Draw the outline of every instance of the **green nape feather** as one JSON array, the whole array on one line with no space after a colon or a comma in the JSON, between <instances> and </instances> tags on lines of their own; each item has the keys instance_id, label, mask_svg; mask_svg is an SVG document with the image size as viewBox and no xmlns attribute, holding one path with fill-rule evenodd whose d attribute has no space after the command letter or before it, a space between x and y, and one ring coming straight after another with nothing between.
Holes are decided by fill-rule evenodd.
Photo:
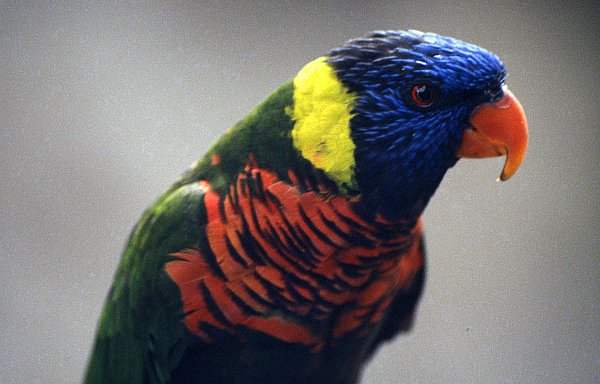
<instances>
[{"instance_id":1,"label":"green nape feather","mask_svg":"<svg viewBox=\"0 0 600 384\"><path fill-rule=\"evenodd\" d=\"M107 298L100 321L95 343L84 382L88 384L106 384L168 383L170 374L179 362L188 342L181 319L183 315L178 289L164 271L164 264L172 258L168 254L188 248L202 247L200 234L206 222L205 212L200 203L204 192L197 180L210 180L213 189L224 193L227 187L248 161L248 157L251 153L258 163L264 162L284 180L288 178L287 170L291 168L301 169L311 165L293 149L290 133L293 123L286 112L293 102L293 88L291 81L280 88L243 120L226 133L208 152L200 162L191 169L146 211L132 232L118 268L112 288ZM221 158L218 168L211 164L212 155L217 155Z\"/></svg>"},{"instance_id":2,"label":"green nape feather","mask_svg":"<svg viewBox=\"0 0 600 384\"><path fill-rule=\"evenodd\" d=\"M233 180L248 162L250 153L259 166L265 166L276 172L281 179L288 180L288 169L312 167L310 163L301 157L298 152L293 146L291 136L293 124L288 112L293 104L293 84L289 82L283 85L246 117L222 136L219 140L207 153L200 162L187 172L174 186L174 189L182 185L200 180L210 180L212 189L223 193ZM219 167L214 167L211 163L214 155L219 156Z\"/></svg>"}]
</instances>

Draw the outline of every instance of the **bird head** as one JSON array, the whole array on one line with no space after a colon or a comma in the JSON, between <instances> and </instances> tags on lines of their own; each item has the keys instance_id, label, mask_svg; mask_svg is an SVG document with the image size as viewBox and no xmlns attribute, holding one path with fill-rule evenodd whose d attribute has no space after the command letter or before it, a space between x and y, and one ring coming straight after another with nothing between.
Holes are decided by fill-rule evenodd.
<instances>
[{"instance_id":1,"label":"bird head","mask_svg":"<svg viewBox=\"0 0 600 384\"><path fill-rule=\"evenodd\" d=\"M420 214L447 171L460 157L476 157L507 156L500 180L507 180L516 172L525 155L527 144L527 125L522 106L506 86L506 70L499 58L485 49L450 37L415 31L379 31L362 38L352 40L303 68L295 79L294 129L292 133L295 144L305 158L329 175L348 193L358 194L368 210L392 217Z\"/></svg>"}]
</instances>

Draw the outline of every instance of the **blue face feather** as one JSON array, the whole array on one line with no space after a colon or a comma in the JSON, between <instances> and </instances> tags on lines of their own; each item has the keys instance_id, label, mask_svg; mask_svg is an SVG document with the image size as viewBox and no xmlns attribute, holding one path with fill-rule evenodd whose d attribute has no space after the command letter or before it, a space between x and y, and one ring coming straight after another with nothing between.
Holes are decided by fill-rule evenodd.
<instances>
[{"instance_id":1,"label":"blue face feather","mask_svg":"<svg viewBox=\"0 0 600 384\"><path fill-rule=\"evenodd\" d=\"M477 46L449 37L415 31L384 31L373 33L364 38L352 40L331 52L328 60L345 86L358 96L351 121L351 134L356 145L355 156L355 177L364 201L370 211L379 212L389 217L416 216L421 213L446 172L457 160L456 153L470 115L477 105L500 99L507 71L497 56Z\"/></svg>"}]
</instances>

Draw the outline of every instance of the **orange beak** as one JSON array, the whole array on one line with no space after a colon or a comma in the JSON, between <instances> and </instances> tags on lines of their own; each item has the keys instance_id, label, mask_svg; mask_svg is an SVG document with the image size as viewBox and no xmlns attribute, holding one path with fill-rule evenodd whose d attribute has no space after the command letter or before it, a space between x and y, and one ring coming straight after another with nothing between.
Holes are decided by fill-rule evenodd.
<instances>
[{"instance_id":1,"label":"orange beak","mask_svg":"<svg viewBox=\"0 0 600 384\"><path fill-rule=\"evenodd\" d=\"M469 127L465 129L460 147L457 153L458 157L473 158L480 158L500 156L506 155L505 163L499 179L503 181L507 180L514 175L525 157L528 143L528 128L525 114L523 108L511 91L505 88L503 97L496 102L482 104L475 109L470 118Z\"/></svg>"}]
</instances>

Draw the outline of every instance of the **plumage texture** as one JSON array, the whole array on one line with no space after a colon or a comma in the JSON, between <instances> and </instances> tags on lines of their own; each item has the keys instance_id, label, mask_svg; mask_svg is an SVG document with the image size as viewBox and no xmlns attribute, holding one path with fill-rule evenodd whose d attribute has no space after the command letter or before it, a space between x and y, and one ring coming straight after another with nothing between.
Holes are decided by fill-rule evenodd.
<instances>
[{"instance_id":1,"label":"plumage texture","mask_svg":"<svg viewBox=\"0 0 600 384\"><path fill-rule=\"evenodd\" d=\"M424 279L424 247L420 214L446 171L456 162L456 151L468 116L479 103L497 98L506 74L497 57L473 45L432 34L392 31L375 33L366 38L354 40L309 64L294 81L284 85L216 142L206 155L146 211L131 234L106 302L85 383L356 383L363 365L381 343L410 328ZM437 84L440 103L425 111L411 106L406 94L415 83Z\"/></svg>"},{"instance_id":2,"label":"plumage texture","mask_svg":"<svg viewBox=\"0 0 600 384\"><path fill-rule=\"evenodd\" d=\"M365 220L355 213L347 200L340 196L332 196L325 200L321 195L329 192L325 185L314 184L303 193L296 175L291 175L291 184L280 181L274 173L257 167L248 166L223 198L207 186L204 200L207 224L205 231L209 247L184 251L173 255L179 259L167 264L166 271L181 289L187 328L208 342L213 341L212 331L236 332L237 327L256 330L283 341L302 344L319 351L334 339L353 333L365 332L385 314L397 289L407 286L422 266L422 256L418 251L420 228L410 226L403 222L391 223L384 220ZM332 324L332 312L351 301L354 307L340 313L337 320ZM405 255L400 261L397 257L398 253Z\"/></svg>"}]
</instances>

